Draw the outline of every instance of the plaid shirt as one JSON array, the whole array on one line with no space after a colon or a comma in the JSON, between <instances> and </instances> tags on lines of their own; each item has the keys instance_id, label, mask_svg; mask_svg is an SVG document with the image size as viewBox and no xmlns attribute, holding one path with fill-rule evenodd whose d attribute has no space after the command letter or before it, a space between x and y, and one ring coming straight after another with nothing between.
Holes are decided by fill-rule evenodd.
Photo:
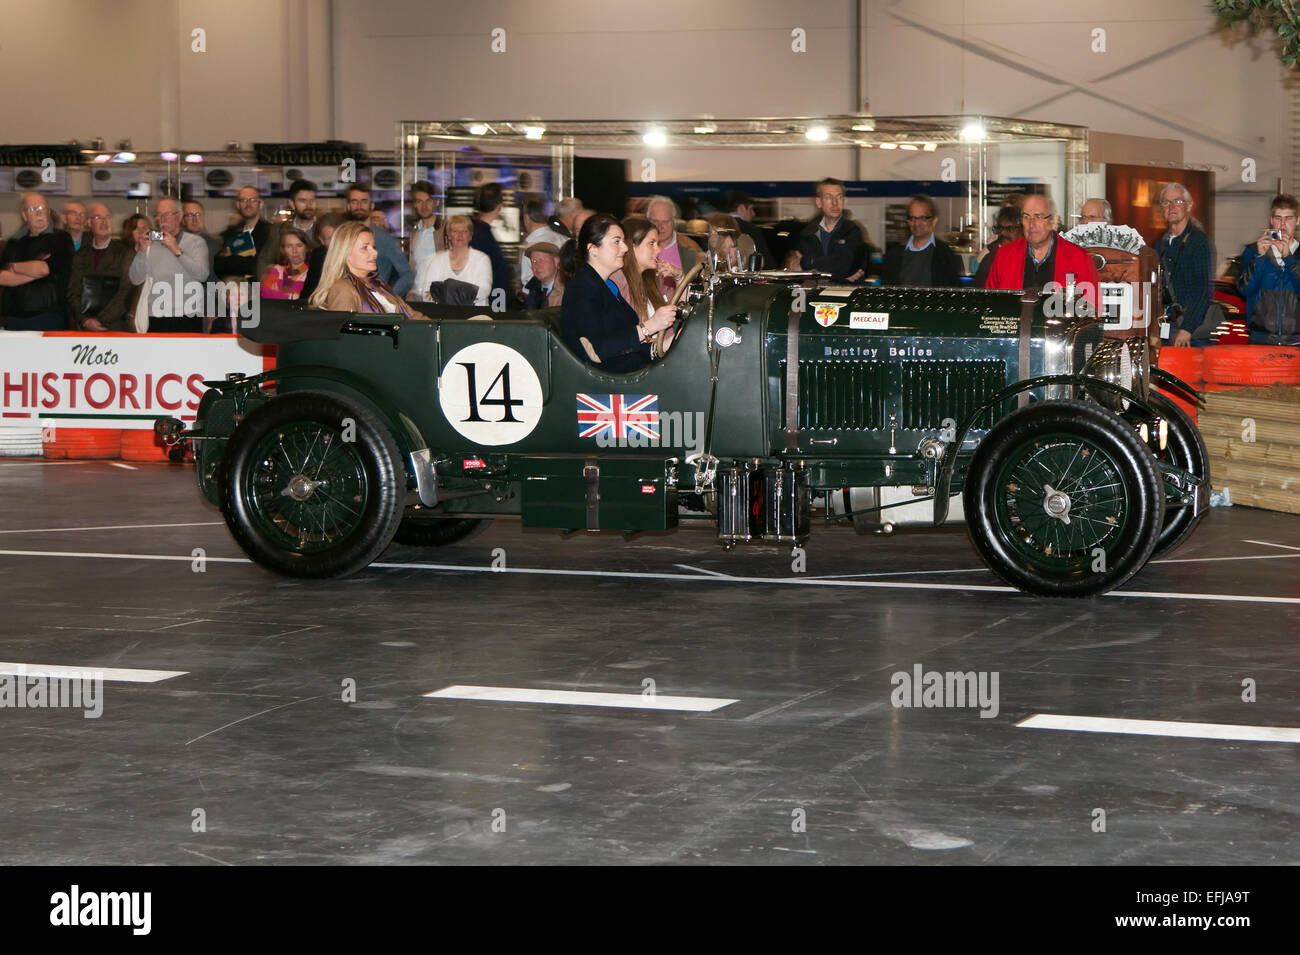
<instances>
[{"instance_id":1,"label":"plaid shirt","mask_svg":"<svg viewBox=\"0 0 1300 955\"><path fill-rule=\"evenodd\" d=\"M1156 249L1174 296L1184 310L1180 323L1173 331L1185 330L1194 335L1205 318L1206 311L1211 300L1213 253L1207 236L1189 222L1181 237L1174 237L1168 232L1157 242Z\"/></svg>"}]
</instances>

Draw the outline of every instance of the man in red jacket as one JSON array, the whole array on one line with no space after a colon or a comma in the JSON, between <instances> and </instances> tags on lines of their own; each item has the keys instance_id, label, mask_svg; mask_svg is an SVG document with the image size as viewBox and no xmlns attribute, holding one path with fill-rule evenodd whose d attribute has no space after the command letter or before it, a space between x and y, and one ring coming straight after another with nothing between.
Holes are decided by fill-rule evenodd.
<instances>
[{"instance_id":1,"label":"man in red jacket","mask_svg":"<svg viewBox=\"0 0 1300 955\"><path fill-rule=\"evenodd\" d=\"M1054 232L1056 215L1049 197L1031 194L1025 201L1022 210L1024 236L997 249L985 288L1016 290L1035 287L1042 288L1055 281L1062 287L1068 285L1067 276L1073 274L1078 294L1096 307L1098 276L1089 254Z\"/></svg>"}]
</instances>

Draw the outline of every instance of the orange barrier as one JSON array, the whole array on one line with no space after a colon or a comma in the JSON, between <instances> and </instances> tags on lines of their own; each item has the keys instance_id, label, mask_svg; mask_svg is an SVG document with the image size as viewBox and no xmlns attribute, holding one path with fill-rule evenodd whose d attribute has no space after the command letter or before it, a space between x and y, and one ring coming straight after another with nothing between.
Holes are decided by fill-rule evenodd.
<instances>
[{"instance_id":1,"label":"orange barrier","mask_svg":"<svg viewBox=\"0 0 1300 955\"><path fill-rule=\"evenodd\" d=\"M152 429L148 430L125 430L121 431L120 454L123 461L146 462L169 462L169 450L161 441Z\"/></svg>"},{"instance_id":2,"label":"orange barrier","mask_svg":"<svg viewBox=\"0 0 1300 955\"><path fill-rule=\"evenodd\" d=\"M1192 347L1176 347L1163 346L1158 353L1157 366L1180 379L1194 389L1203 390L1202 370L1204 349ZM1195 423L1197 419L1198 405L1185 399L1178 393L1171 390L1163 393Z\"/></svg>"},{"instance_id":3,"label":"orange barrier","mask_svg":"<svg viewBox=\"0 0 1300 955\"><path fill-rule=\"evenodd\" d=\"M117 459L121 452L121 429L77 428L62 428L55 426L43 441L43 456L49 459Z\"/></svg>"},{"instance_id":4,"label":"orange barrier","mask_svg":"<svg viewBox=\"0 0 1300 955\"><path fill-rule=\"evenodd\" d=\"M1204 348L1203 371L1205 380L1209 382L1238 385L1300 384L1300 348L1259 345L1225 345Z\"/></svg>"},{"instance_id":5,"label":"orange barrier","mask_svg":"<svg viewBox=\"0 0 1300 955\"><path fill-rule=\"evenodd\" d=\"M1188 383L1193 385L1203 380L1202 370L1203 352L1210 349L1183 347L1178 348L1166 346L1159 349L1157 365L1162 369Z\"/></svg>"}]
</instances>

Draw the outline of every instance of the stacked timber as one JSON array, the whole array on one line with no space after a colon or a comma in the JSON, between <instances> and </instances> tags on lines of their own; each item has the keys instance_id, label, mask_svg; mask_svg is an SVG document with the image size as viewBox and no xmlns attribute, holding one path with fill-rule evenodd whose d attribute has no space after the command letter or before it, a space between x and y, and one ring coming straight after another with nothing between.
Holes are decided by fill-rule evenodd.
<instances>
[{"instance_id":1,"label":"stacked timber","mask_svg":"<svg viewBox=\"0 0 1300 955\"><path fill-rule=\"evenodd\" d=\"M1300 387L1276 384L1266 388L1241 388L1207 393L1198 423L1209 453L1214 490L1228 490L1233 503L1300 515Z\"/></svg>"}]
</instances>

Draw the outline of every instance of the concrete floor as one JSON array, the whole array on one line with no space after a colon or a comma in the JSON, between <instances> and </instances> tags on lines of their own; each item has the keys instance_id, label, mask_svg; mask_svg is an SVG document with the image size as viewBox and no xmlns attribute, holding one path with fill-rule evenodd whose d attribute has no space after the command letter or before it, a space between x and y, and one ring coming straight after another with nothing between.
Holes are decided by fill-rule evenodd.
<instances>
[{"instance_id":1,"label":"concrete floor","mask_svg":"<svg viewBox=\"0 0 1300 955\"><path fill-rule=\"evenodd\" d=\"M1297 744L1028 729L1014 724L1036 713L1300 728L1300 518L1237 507L1215 511L1173 560L1148 566L1122 593L1085 601L1052 601L999 591L960 530L861 538L846 529L818 529L809 545L806 574L791 573L789 549L759 547L723 552L703 527L631 541L526 531L504 520L467 544L441 550L389 549L384 564L343 582L304 582L276 577L247 562L195 488L191 469L163 465L0 462L0 571L6 584L0 658L11 663L185 671L156 683L106 682L100 719L73 709L0 709L0 736L9 768L0 832L5 864L504 863L1276 864L1296 862L1300 843ZM423 694L456 684L642 694L648 678L659 695L735 699L710 713L425 698ZM998 673L998 711L892 706L893 673L926 670ZM495 548L503 549L507 572L488 571ZM1244 679L1256 681L1257 702L1242 702ZM203 573L192 568L195 547L208 558ZM356 703L342 702L346 681L355 681Z\"/></svg>"}]
</instances>

